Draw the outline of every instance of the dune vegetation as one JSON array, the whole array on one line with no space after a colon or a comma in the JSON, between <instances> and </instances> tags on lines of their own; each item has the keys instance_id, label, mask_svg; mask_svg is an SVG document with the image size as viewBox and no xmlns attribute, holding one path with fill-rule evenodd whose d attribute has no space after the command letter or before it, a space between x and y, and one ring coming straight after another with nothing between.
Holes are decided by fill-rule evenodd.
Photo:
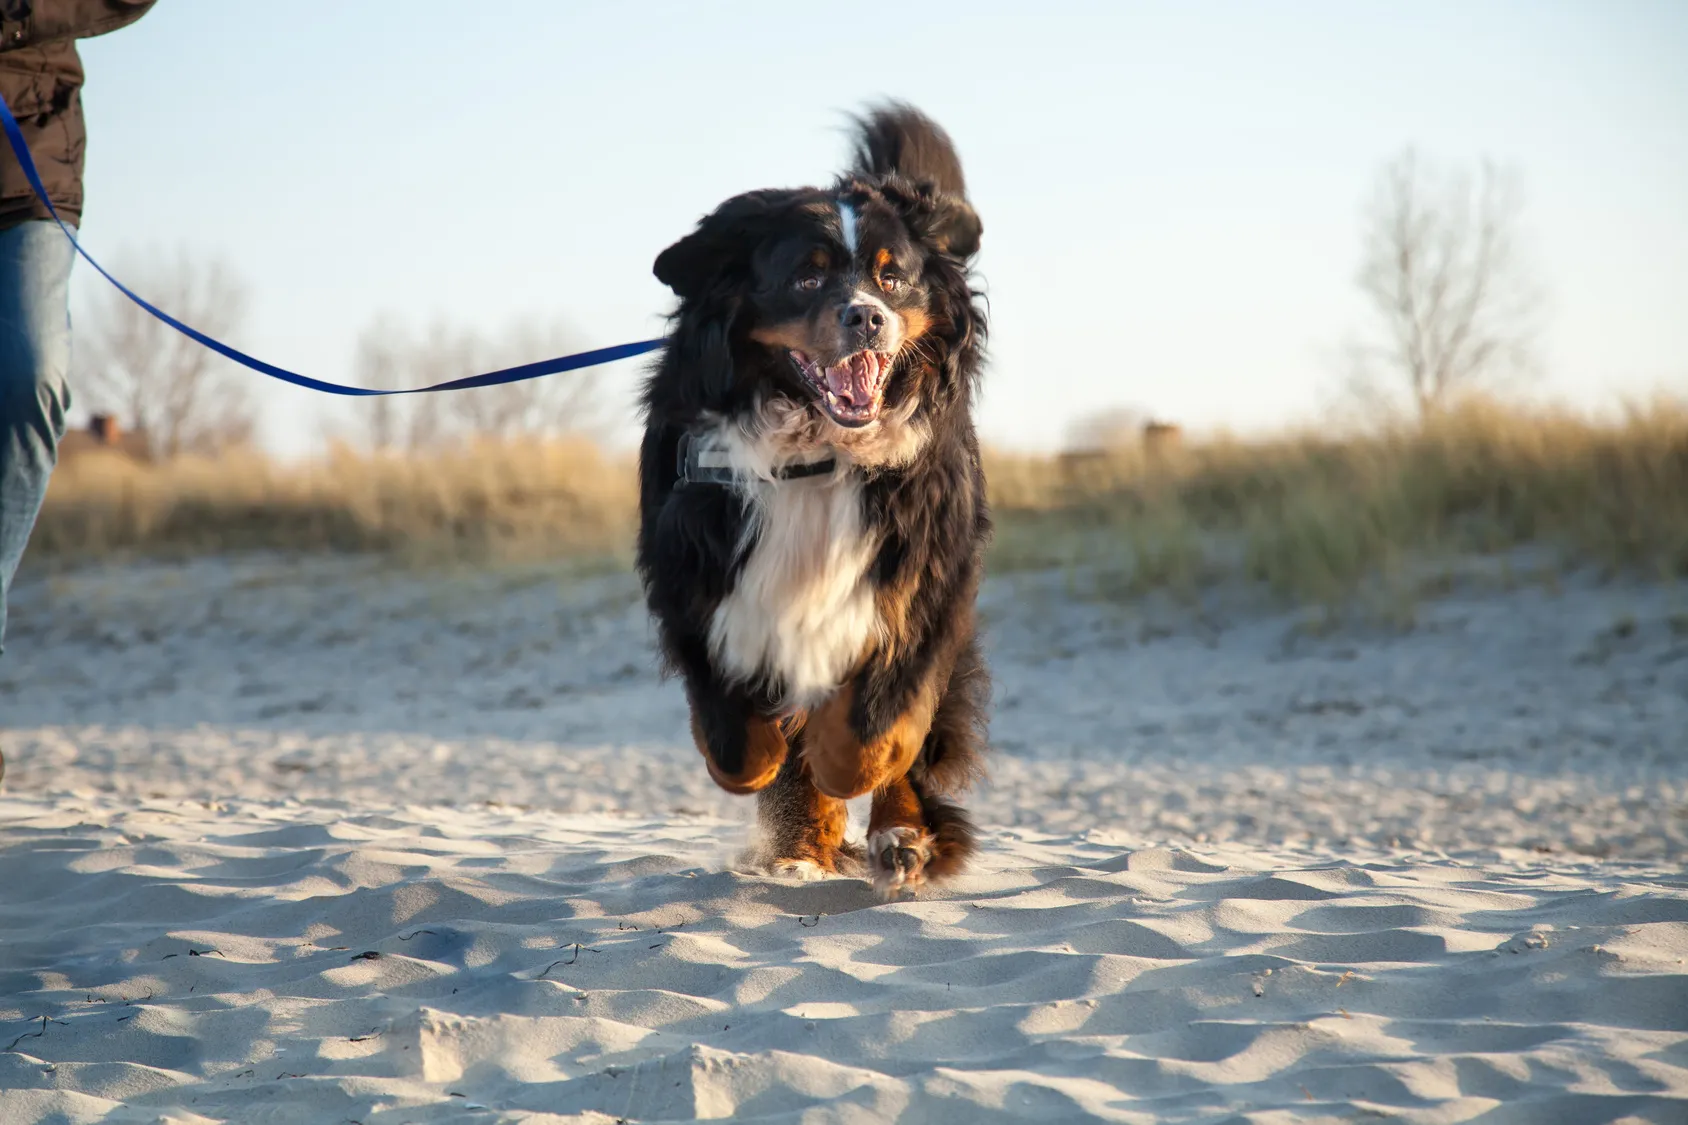
<instances>
[{"instance_id":1,"label":"dune vegetation","mask_svg":"<svg viewBox=\"0 0 1688 1125\"><path fill-rule=\"evenodd\" d=\"M1688 405L1661 399L1611 419L1480 401L1401 424L1339 432L1312 430L1249 439L1214 437L1152 443L1132 440L1056 456L992 452L988 470L997 530L993 568L1080 567L1103 575L1122 596L1155 588L1188 593L1226 577L1255 580L1289 601L1330 602L1410 559L1541 546L1565 563L1669 577L1688 574ZM386 552L422 562L626 559L636 519L633 462L580 438L548 441L466 442L414 454L368 453L340 446L318 460L285 464L247 450L149 463L93 451L68 460L57 474L30 548L36 562L56 565L113 556L166 556L257 550L296 552Z\"/></svg>"}]
</instances>

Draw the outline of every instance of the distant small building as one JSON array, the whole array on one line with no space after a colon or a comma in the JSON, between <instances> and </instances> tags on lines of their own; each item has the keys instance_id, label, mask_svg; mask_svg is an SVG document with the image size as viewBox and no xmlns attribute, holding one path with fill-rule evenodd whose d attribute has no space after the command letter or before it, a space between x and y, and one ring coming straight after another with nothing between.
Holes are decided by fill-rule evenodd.
<instances>
[{"instance_id":1,"label":"distant small building","mask_svg":"<svg viewBox=\"0 0 1688 1125\"><path fill-rule=\"evenodd\" d=\"M1152 453L1168 451L1176 448L1182 444L1182 429L1178 424L1156 421L1150 421L1143 426L1142 439L1145 449Z\"/></svg>"},{"instance_id":2,"label":"distant small building","mask_svg":"<svg viewBox=\"0 0 1688 1125\"><path fill-rule=\"evenodd\" d=\"M1077 465L1104 461L1137 445L1151 454L1168 451L1182 445L1182 429L1178 424L1154 420L1140 421L1134 416L1118 412L1088 421L1080 428L1075 440L1056 455L1062 464Z\"/></svg>"},{"instance_id":3,"label":"distant small building","mask_svg":"<svg viewBox=\"0 0 1688 1125\"><path fill-rule=\"evenodd\" d=\"M1141 449L1145 460L1154 464L1169 458L1182 444L1182 430L1178 424L1150 420L1139 421L1118 415L1105 419L1107 426L1094 424L1087 426L1082 434L1084 442L1056 453L1056 468L1065 486L1078 488L1115 487L1120 483L1120 470L1129 471L1136 462L1129 456L1134 446Z\"/></svg>"},{"instance_id":4,"label":"distant small building","mask_svg":"<svg viewBox=\"0 0 1688 1125\"><path fill-rule=\"evenodd\" d=\"M69 431L64 437L59 448L60 463L88 453L102 451L115 453L140 461L150 460L150 449L144 433L125 431L114 416L107 414L91 415L87 428Z\"/></svg>"}]
</instances>

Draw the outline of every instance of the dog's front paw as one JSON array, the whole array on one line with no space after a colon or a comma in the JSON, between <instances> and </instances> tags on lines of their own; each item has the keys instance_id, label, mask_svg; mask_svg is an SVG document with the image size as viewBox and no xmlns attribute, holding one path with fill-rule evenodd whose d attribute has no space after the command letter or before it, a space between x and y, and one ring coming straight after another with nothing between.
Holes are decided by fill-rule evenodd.
<instances>
[{"instance_id":1,"label":"dog's front paw","mask_svg":"<svg viewBox=\"0 0 1688 1125\"><path fill-rule=\"evenodd\" d=\"M871 880L876 891L884 901L895 900L905 889L912 892L925 882L925 868L933 853L933 837L919 830L905 826L895 826L869 835L867 846L867 855Z\"/></svg>"}]
</instances>

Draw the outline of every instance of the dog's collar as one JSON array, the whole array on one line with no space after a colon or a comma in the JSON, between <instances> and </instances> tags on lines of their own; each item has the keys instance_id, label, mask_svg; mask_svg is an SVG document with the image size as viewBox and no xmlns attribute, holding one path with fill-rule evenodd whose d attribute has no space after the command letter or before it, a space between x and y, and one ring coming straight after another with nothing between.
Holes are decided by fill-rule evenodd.
<instances>
[{"instance_id":1,"label":"dog's collar","mask_svg":"<svg viewBox=\"0 0 1688 1125\"><path fill-rule=\"evenodd\" d=\"M683 487L693 484L732 485L755 478L735 468L727 445L712 431L687 431L681 435L677 455L677 487ZM837 456L829 451L818 453L816 459L785 464L773 469L772 478L780 482L830 474L837 468Z\"/></svg>"}]
</instances>

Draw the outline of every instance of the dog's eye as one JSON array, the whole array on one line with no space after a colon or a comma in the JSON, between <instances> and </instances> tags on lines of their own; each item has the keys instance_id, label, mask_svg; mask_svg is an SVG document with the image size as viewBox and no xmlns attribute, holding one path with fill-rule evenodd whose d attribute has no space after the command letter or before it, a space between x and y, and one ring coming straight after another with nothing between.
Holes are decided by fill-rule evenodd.
<instances>
[{"instance_id":1,"label":"dog's eye","mask_svg":"<svg viewBox=\"0 0 1688 1125\"><path fill-rule=\"evenodd\" d=\"M907 287L907 281L898 275L888 273L881 276L879 283L882 289L889 293L900 291Z\"/></svg>"},{"instance_id":2,"label":"dog's eye","mask_svg":"<svg viewBox=\"0 0 1688 1125\"><path fill-rule=\"evenodd\" d=\"M793 286L799 290L808 291L817 290L821 287L822 279L819 274L808 274L798 277Z\"/></svg>"}]
</instances>

